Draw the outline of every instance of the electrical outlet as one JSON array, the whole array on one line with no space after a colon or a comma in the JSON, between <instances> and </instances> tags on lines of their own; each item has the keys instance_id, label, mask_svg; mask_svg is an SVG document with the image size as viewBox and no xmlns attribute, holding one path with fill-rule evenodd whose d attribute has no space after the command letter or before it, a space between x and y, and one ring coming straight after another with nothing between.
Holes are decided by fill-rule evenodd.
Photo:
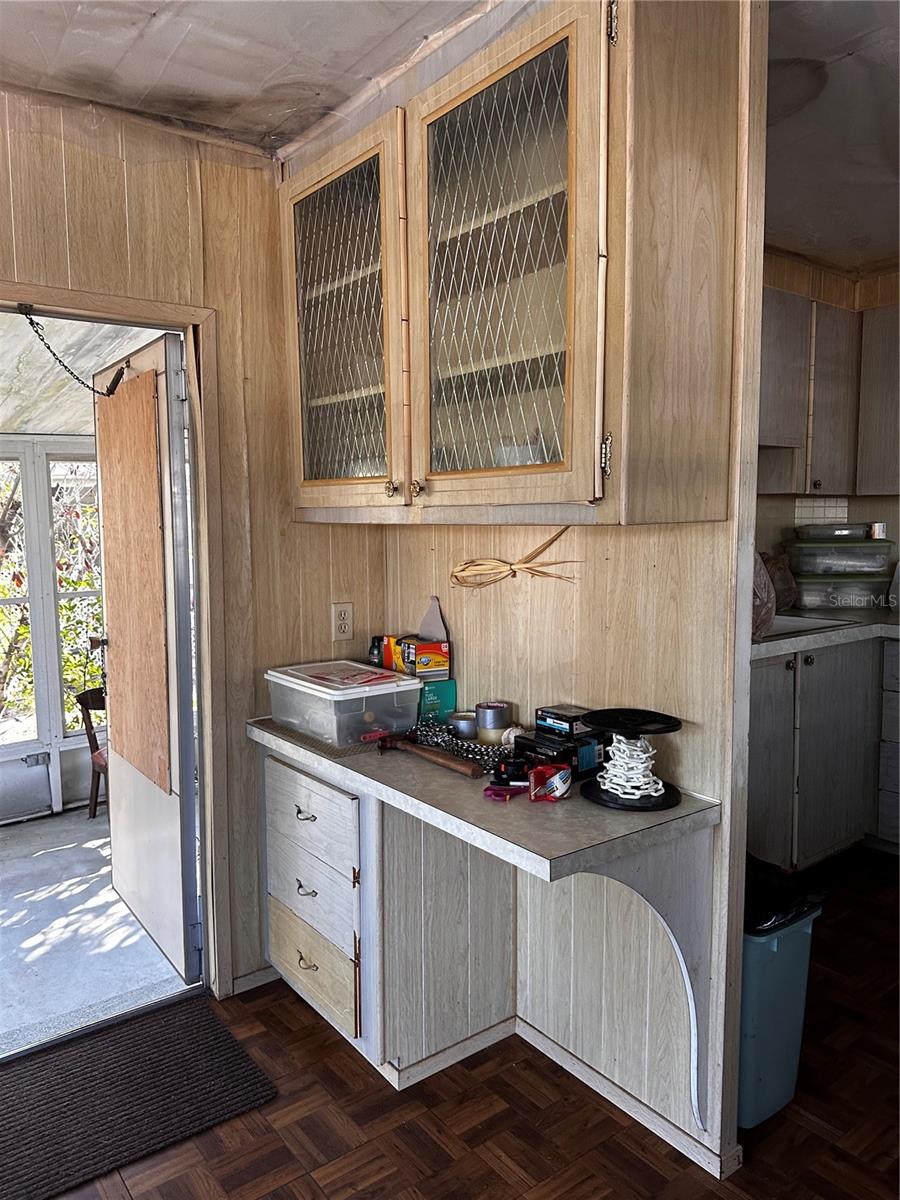
<instances>
[{"instance_id":1,"label":"electrical outlet","mask_svg":"<svg viewBox=\"0 0 900 1200\"><path fill-rule=\"evenodd\" d=\"M331 607L331 617L332 637L333 641L353 640L353 605L349 602L332 602Z\"/></svg>"}]
</instances>

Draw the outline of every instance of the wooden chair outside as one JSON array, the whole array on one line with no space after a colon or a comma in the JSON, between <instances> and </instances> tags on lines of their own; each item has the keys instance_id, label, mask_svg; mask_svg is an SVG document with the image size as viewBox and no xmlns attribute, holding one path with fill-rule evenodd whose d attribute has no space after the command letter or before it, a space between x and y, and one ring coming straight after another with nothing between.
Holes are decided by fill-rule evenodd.
<instances>
[{"instance_id":1,"label":"wooden chair outside","mask_svg":"<svg viewBox=\"0 0 900 1200\"><path fill-rule=\"evenodd\" d=\"M93 723L92 712L106 711L106 697L104 689L99 687L86 690L76 695L75 699L80 708L91 755L92 772L88 816L90 820L96 817L101 776L106 781L108 801L108 764L106 748L100 746Z\"/></svg>"}]
</instances>

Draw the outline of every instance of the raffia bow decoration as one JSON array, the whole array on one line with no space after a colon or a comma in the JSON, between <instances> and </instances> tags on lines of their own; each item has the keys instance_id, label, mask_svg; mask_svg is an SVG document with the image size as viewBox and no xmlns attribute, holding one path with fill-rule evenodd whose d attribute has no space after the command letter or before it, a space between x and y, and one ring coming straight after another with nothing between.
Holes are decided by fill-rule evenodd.
<instances>
[{"instance_id":1,"label":"raffia bow decoration","mask_svg":"<svg viewBox=\"0 0 900 1200\"><path fill-rule=\"evenodd\" d=\"M580 560L535 561L568 530L568 526L562 528L522 558L513 563L497 558L480 558L467 560L457 565L450 574L451 581L454 585L470 588L484 588L520 574L527 574L535 577L559 579L574 583L574 576L550 569L566 565L573 565Z\"/></svg>"}]
</instances>

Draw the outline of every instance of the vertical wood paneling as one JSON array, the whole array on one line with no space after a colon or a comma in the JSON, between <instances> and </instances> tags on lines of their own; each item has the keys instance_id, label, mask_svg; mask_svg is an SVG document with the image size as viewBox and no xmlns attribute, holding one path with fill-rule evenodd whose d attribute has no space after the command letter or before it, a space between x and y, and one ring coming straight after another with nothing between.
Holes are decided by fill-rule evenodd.
<instances>
[{"instance_id":1,"label":"vertical wood paneling","mask_svg":"<svg viewBox=\"0 0 900 1200\"><path fill-rule=\"evenodd\" d=\"M61 109L66 193L66 214L71 284L75 288L109 294L121 294L127 292L129 271L128 222L125 187L125 165L122 153L122 119L118 114L94 108L73 107Z\"/></svg>"},{"instance_id":2,"label":"vertical wood paneling","mask_svg":"<svg viewBox=\"0 0 900 1200\"><path fill-rule=\"evenodd\" d=\"M469 985L469 1035L514 1015L513 990L516 943L514 915L515 893L515 872L513 868L470 845L468 852L469 895L468 900L468 927L470 970Z\"/></svg>"},{"instance_id":3,"label":"vertical wood paneling","mask_svg":"<svg viewBox=\"0 0 900 1200\"><path fill-rule=\"evenodd\" d=\"M424 916L423 972L424 976L424 1050L426 1056L467 1037L469 1033L469 985L470 981L469 938L470 911L469 904L468 845L453 836L429 826L423 826L422 905Z\"/></svg>"},{"instance_id":4,"label":"vertical wood paneling","mask_svg":"<svg viewBox=\"0 0 900 1200\"><path fill-rule=\"evenodd\" d=\"M596 1052L599 1047L604 1023L603 997L600 982L604 973L604 952L607 915L607 892L605 880L598 876L585 874L573 877L573 910L571 1012L571 1050L581 1059L598 1065Z\"/></svg>"},{"instance_id":5,"label":"vertical wood paneling","mask_svg":"<svg viewBox=\"0 0 900 1200\"><path fill-rule=\"evenodd\" d=\"M17 277L21 280L49 286L70 287L66 225L66 202L61 110L58 105L12 92L7 97L10 174Z\"/></svg>"},{"instance_id":6,"label":"vertical wood paneling","mask_svg":"<svg viewBox=\"0 0 900 1200\"><path fill-rule=\"evenodd\" d=\"M649 961L648 948L651 913L648 905L634 893L613 881L605 881L607 896L607 918L604 924L603 973L600 981L603 1018L599 1070L634 1095L641 1095L644 1089L649 1003Z\"/></svg>"},{"instance_id":7,"label":"vertical wood paneling","mask_svg":"<svg viewBox=\"0 0 900 1200\"><path fill-rule=\"evenodd\" d=\"M641 1093L646 1102L686 1130L695 1131L691 1100L691 1036L690 1015L679 965L667 934L661 923L650 913L647 956L650 985L648 989L648 1012L644 1077Z\"/></svg>"},{"instance_id":8,"label":"vertical wood paneling","mask_svg":"<svg viewBox=\"0 0 900 1200\"><path fill-rule=\"evenodd\" d=\"M386 804L383 808L383 827L384 995L385 1049L387 1059L401 1065L417 1061L422 1057L425 1042L422 959L424 914L422 903L423 847L421 823Z\"/></svg>"},{"instance_id":9,"label":"vertical wood paneling","mask_svg":"<svg viewBox=\"0 0 900 1200\"><path fill-rule=\"evenodd\" d=\"M13 227L8 130L8 98L6 92L0 91L0 278L11 280L15 279L15 243Z\"/></svg>"},{"instance_id":10,"label":"vertical wood paneling","mask_svg":"<svg viewBox=\"0 0 900 1200\"><path fill-rule=\"evenodd\" d=\"M528 941L523 947L522 990L517 998L518 1011L525 1020L564 1046L570 1046L572 1037L572 951L574 879L570 878L549 883L520 871L519 884L526 896Z\"/></svg>"},{"instance_id":11,"label":"vertical wood paneling","mask_svg":"<svg viewBox=\"0 0 900 1200\"><path fill-rule=\"evenodd\" d=\"M204 302L198 290L201 255L209 259L210 239L217 238L214 253L229 256L236 248L219 241L220 231L204 221L203 244L200 235L200 154L208 157L216 151L154 127L125 121L123 125L123 149L126 166L126 189L130 254L130 271L128 289L130 295L187 304ZM234 198L239 212L239 198L237 194Z\"/></svg>"}]
</instances>

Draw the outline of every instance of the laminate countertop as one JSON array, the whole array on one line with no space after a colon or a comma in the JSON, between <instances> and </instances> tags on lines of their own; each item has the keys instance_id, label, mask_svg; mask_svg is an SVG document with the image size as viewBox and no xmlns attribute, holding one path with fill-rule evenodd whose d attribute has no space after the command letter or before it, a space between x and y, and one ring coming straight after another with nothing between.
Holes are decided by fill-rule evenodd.
<instances>
[{"instance_id":1,"label":"laminate countertop","mask_svg":"<svg viewBox=\"0 0 900 1200\"><path fill-rule=\"evenodd\" d=\"M574 795L556 803L531 803L525 795L501 803L484 798L483 790L490 777L472 780L413 755L391 750L381 757L374 751L343 757L309 749L308 741L267 717L247 722L248 736L270 752L288 758L302 770L350 792L374 797L542 879L553 880L591 869L601 869L604 864L717 824L721 818L719 803L683 792L680 806L660 812L640 813L611 810Z\"/></svg>"},{"instance_id":2,"label":"laminate countertop","mask_svg":"<svg viewBox=\"0 0 900 1200\"><path fill-rule=\"evenodd\" d=\"M810 619L822 622L833 619L835 623L832 627L808 632L794 631L778 635L770 635L752 645L751 661L789 654L806 652L834 645L880 638L897 639L900 634L900 615L895 611L884 609L853 610L843 609L814 610L804 609L778 615Z\"/></svg>"}]
</instances>

